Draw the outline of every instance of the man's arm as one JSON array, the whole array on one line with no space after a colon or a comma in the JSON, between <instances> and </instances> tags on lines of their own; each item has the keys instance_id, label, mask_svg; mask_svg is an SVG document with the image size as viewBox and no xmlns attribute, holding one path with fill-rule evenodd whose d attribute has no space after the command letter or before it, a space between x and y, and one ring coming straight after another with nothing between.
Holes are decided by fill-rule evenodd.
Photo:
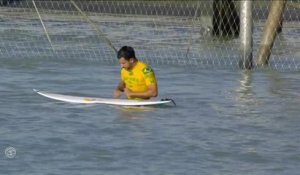
<instances>
[{"instance_id":1,"label":"man's arm","mask_svg":"<svg viewBox=\"0 0 300 175\"><path fill-rule=\"evenodd\" d=\"M149 85L147 90L143 92L133 92L126 88L124 89L127 96L131 98L135 98L148 99L152 97L157 97L158 93L158 91L157 84L151 84L153 85Z\"/></svg>"},{"instance_id":2,"label":"man's arm","mask_svg":"<svg viewBox=\"0 0 300 175\"><path fill-rule=\"evenodd\" d=\"M125 84L121 79L118 85L115 89L113 93L113 97L115 98L119 98L122 94L122 91L123 93L125 88Z\"/></svg>"}]
</instances>

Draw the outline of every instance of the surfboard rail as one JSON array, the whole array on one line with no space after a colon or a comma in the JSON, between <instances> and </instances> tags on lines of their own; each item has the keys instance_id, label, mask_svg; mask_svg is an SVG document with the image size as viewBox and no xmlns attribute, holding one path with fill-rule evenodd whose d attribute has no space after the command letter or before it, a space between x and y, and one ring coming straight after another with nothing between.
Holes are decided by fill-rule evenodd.
<instances>
[{"instance_id":1,"label":"surfboard rail","mask_svg":"<svg viewBox=\"0 0 300 175\"><path fill-rule=\"evenodd\" d=\"M42 96L55 100L72 103L85 104L104 104L111 105L130 106L143 106L160 105L165 104L172 103L176 105L175 101L171 99L151 100L138 100L122 99L108 98L94 97L80 96L76 96L60 94L43 91L37 90L38 89L33 89L33 91Z\"/></svg>"}]
</instances>

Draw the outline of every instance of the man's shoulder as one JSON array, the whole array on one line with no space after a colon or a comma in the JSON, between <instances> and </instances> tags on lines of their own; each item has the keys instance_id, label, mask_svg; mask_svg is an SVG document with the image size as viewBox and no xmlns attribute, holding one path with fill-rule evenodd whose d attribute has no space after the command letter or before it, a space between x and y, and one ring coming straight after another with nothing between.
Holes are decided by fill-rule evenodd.
<instances>
[{"instance_id":1,"label":"man's shoulder","mask_svg":"<svg viewBox=\"0 0 300 175\"><path fill-rule=\"evenodd\" d=\"M151 69L152 71L152 68L146 63L142 61L139 61L138 64L139 69L143 70L146 69Z\"/></svg>"},{"instance_id":2,"label":"man's shoulder","mask_svg":"<svg viewBox=\"0 0 300 175\"><path fill-rule=\"evenodd\" d=\"M141 60L139 64L140 64L140 67L139 67L143 74L147 76L148 75L150 75L154 73L153 69L149 66L147 66L149 65L143 62Z\"/></svg>"},{"instance_id":3,"label":"man's shoulder","mask_svg":"<svg viewBox=\"0 0 300 175\"><path fill-rule=\"evenodd\" d=\"M143 68L148 67L148 65L142 61L139 60L138 63L138 67L141 69L145 69Z\"/></svg>"}]
</instances>

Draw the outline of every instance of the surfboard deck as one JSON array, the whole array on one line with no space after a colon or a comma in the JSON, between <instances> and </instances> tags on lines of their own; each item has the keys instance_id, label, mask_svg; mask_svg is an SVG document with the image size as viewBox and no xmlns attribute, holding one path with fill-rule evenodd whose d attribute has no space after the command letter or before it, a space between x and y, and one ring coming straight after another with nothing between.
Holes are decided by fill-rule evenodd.
<instances>
[{"instance_id":1,"label":"surfboard deck","mask_svg":"<svg viewBox=\"0 0 300 175\"><path fill-rule=\"evenodd\" d=\"M60 94L43 91L38 91L40 90L33 89L35 92L42 96L52 99L65 102L81 104L105 104L109 105L128 106L142 106L161 105L171 103L175 104L173 100L172 99L152 100L137 100L121 99L107 98L95 97L75 96Z\"/></svg>"}]
</instances>

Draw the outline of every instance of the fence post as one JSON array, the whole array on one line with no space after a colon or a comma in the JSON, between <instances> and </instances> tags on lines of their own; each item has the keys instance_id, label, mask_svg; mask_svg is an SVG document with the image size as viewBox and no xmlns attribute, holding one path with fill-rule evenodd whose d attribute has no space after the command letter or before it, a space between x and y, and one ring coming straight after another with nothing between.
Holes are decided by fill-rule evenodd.
<instances>
[{"instance_id":1,"label":"fence post","mask_svg":"<svg viewBox=\"0 0 300 175\"><path fill-rule=\"evenodd\" d=\"M269 59L273 45L274 42L277 35L278 28L279 28L282 22L282 17L284 10L285 4L285 0L272 0L268 17L264 29L260 47L257 56L256 60L256 64L262 66L267 65L269 61Z\"/></svg>"},{"instance_id":2,"label":"fence post","mask_svg":"<svg viewBox=\"0 0 300 175\"><path fill-rule=\"evenodd\" d=\"M253 28L252 9L252 4L253 4L252 0L243 0L242 2L241 0L240 16L241 20L240 27L240 35L241 49L241 58L239 62L239 65L241 69L251 69L253 64L252 63L252 50L253 40L252 36Z\"/></svg>"}]
</instances>

